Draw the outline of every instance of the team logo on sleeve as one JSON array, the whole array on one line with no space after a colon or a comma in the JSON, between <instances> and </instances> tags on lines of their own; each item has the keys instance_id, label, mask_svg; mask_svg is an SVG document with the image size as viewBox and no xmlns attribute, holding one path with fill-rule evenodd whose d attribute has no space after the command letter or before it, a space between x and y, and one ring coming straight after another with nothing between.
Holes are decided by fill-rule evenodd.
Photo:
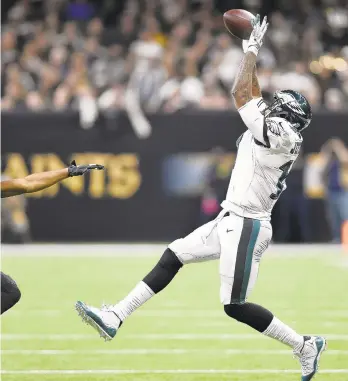
<instances>
[{"instance_id":1,"label":"team logo on sleeve","mask_svg":"<svg viewBox=\"0 0 348 381\"><path fill-rule=\"evenodd\" d=\"M269 132L270 132L275 135L280 136L284 131L280 123L278 123L275 121L271 119L266 119L266 124Z\"/></svg>"}]
</instances>

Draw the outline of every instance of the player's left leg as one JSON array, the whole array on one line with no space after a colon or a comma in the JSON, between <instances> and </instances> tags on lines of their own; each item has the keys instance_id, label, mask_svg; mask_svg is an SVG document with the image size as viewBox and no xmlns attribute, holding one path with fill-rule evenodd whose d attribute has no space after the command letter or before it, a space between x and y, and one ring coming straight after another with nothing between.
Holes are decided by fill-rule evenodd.
<instances>
[{"instance_id":1,"label":"player's left leg","mask_svg":"<svg viewBox=\"0 0 348 381\"><path fill-rule=\"evenodd\" d=\"M95 328L104 339L111 340L116 334L123 321L151 298L169 285L184 264L215 259L218 259L220 255L220 246L216 230L217 222L213 221L202 226L184 238L175 241L169 245L158 262L150 272L135 287L127 296L115 305L100 309L89 306L81 302L76 302L76 309L82 317L85 322Z\"/></svg>"},{"instance_id":2,"label":"player's left leg","mask_svg":"<svg viewBox=\"0 0 348 381\"><path fill-rule=\"evenodd\" d=\"M277 340L291 347L301 363L302 369L302 381L310 381L318 369L318 362L326 344L326 339L319 337L302 336L278 319L268 310L260 305L246 302L247 297L255 285L258 273L260 260L270 241L272 233L270 223L236 216L232 216L219 224L218 231L221 248L220 266L221 284L221 300L224 305L224 309L227 315L267 336Z\"/></svg>"},{"instance_id":3,"label":"player's left leg","mask_svg":"<svg viewBox=\"0 0 348 381\"><path fill-rule=\"evenodd\" d=\"M15 281L9 276L1 272L1 314L2 314L11 308L19 301L21 297L21 293Z\"/></svg>"}]
</instances>

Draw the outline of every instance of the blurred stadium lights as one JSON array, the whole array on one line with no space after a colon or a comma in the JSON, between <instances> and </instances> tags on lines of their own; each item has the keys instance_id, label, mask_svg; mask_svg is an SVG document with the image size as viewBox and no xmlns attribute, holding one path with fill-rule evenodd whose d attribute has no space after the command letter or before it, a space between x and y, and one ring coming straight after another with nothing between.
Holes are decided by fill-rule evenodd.
<instances>
[{"instance_id":1,"label":"blurred stadium lights","mask_svg":"<svg viewBox=\"0 0 348 381\"><path fill-rule=\"evenodd\" d=\"M333 71L337 71L342 72L348 69L348 64L344 58L340 57L335 57L331 55L324 55L319 58L319 60L314 60L310 62L309 67L310 71L314 74L319 74L324 70L322 69L327 69Z\"/></svg>"}]
</instances>

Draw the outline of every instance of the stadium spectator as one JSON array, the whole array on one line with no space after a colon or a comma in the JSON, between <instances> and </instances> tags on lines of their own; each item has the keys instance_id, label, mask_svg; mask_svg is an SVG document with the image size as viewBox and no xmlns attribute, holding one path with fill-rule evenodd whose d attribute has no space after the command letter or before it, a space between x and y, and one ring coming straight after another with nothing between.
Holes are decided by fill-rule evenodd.
<instances>
[{"instance_id":1,"label":"stadium spectator","mask_svg":"<svg viewBox=\"0 0 348 381\"><path fill-rule=\"evenodd\" d=\"M66 10L67 18L73 20L77 20L82 21L90 19L94 14L95 11L93 5L88 2L89 1L83 0L73 0L67 6Z\"/></svg>"},{"instance_id":2,"label":"stadium spectator","mask_svg":"<svg viewBox=\"0 0 348 381\"><path fill-rule=\"evenodd\" d=\"M332 233L333 242L337 243L341 242L341 230L344 222L348 220L348 150L340 139L335 138L328 141L322 148L322 154L324 158L324 173L326 181L327 189L326 195L329 221Z\"/></svg>"},{"instance_id":3,"label":"stadium spectator","mask_svg":"<svg viewBox=\"0 0 348 381\"><path fill-rule=\"evenodd\" d=\"M303 155L303 151L301 151L299 157L295 162L289 175L286 180L287 190L283 192L278 202L276 217L274 220L274 235L275 241L284 243L289 242L311 242L311 233L309 221L309 201L305 194L303 177L304 173L305 160Z\"/></svg>"},{"instance_id":4,"label":"stadium spectator","mask_svg":"<svg viewBox=\"0 0 348 381\"><path fill-rule=\"evenodd\" d=\"M206 182L202 193L200 205L200 212L198 224L206 223L214 219L220 211L220 205L224 198L229 181L229 177L231 170L231 161L229 155L220 147L214 147L211 151L211 162L206 175Z\"/></svg>"},{"instance_id":5,"label":"stadium spectator","mask_svg":"<svg viewBox=\"0 0 348 381\"><path fill-rule=\"evenodd\" d=\"M98 99L104 94L113 94L113 90L117 89L117 99L124 99L127 91L138 86L139 107L148 112L162 111L169 112L188 107L213 108L219 109L230 107L229 92L242 51L239 41L227 34L220 15L231 5L225 0L189 1L150 0L145 2L137 0L115 2L78 0L49 0L36 2L18 1L3 15L2 54L2 108L64 109L69 108L78 109L81 87L90 89L90 97L99 104ZM270 9L269 2L258 0L241 0L238 5L254 12L260 11L269 13L271 22L269 37L259 58L260 78L266 97L280 87L291 87L303 92L308 96L313 106L336 110L344 109L348 99L348 8L345 0L322 0L314 5L307 1L293 2L280 1ZM122 101L107 101L108 109L126 107L126 103Z\"/></svg>"}]
</instances>

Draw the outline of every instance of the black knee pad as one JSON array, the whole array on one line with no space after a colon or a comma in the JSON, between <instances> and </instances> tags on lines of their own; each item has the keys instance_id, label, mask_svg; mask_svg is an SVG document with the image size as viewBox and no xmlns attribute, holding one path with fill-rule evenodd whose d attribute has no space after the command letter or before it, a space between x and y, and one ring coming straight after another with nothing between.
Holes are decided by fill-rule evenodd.
<instances>
[{"instance_id":1,"label":"black knee pad","mask_svg":"<svg viewBox=\"0 0 348 381\"><path fill-rule=\"evenodd\" d=\"M177 272L183 265L175 254L171 249L167 248L161 257L158 263L159 266L171 272Z\"/></svg>"},{"instance_id":2,"label":"black knee pad","mask_svg":"<svg viewBox=\"0 0 348 381\"><path fill-rule=\"evenodd\" d=\"M272 321L274 316L270 311L259 305L252 303L246 303L242 304L233 304L225 305L224 308L225 313L232 318L238 321L248 325L253 328L260 332L264 332Z\"/></svg>"},{"instance_id":3,"label":"black knee pad","mask_svg":"<svg viewBox=\"0 0 348 381\"><path fill-rule=\"evenodd\" d=\"M242 322L243 320L243 304L228 304L230 305L225 305L224 308L225 313L230 317L238 321Z\"/></svg>"},{"instance_id":4,"label":"black knee pad","mask_svg":"<svg viewBox=\"0 0 348 381\"><path fill-rule=\"evenodd\" d=\"M173 251L167 248L158 262L155 266L151 271L143 280L151 289L155 293L157 293L167 286L171 281L183 265Z\"/></svg>"}]
</instances>

